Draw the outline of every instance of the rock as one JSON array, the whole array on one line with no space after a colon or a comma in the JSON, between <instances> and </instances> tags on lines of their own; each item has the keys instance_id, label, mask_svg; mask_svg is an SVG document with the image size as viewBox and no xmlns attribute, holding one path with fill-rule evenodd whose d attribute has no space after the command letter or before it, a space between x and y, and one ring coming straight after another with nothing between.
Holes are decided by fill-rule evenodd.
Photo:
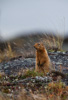
<instances>
[{"instance_id":1,"label":"rock","mask_svg":"<svg viewBox=\"0 0 68 100\"><path fill-rule=\"evenodd\" d=\"M62 65L62 63L60 62L56 62L57 65Z\"/></svg>"},{"instance_id":2,"label":"rock","mask_svg":"<svg viewBox=\"0 0 68 100\"><path fill-rule=\"evenodd\" d=\"M36 76L35 79L37 81L45 82L49 82L53 80L52 79L51 77L44 77Z\"/></svg>"}]
</instances>

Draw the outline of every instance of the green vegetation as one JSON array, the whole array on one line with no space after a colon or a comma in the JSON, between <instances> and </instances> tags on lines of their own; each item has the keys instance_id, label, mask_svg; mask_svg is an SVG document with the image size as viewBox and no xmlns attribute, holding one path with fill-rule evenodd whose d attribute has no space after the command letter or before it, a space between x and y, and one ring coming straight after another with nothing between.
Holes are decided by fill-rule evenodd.
<instances>
[{"instance_id":1,"label":"green vegetation","mask_svg":"<svg viewBox=\"0 0 68 100\"><path fill-rule=\"evenodd\" d=\"M44 76L44 74L39 72L35 72L35 70L28 70L28 72L27 70L25 74L20 77L23 78L23 79L29 77L42 76Z\"/></svg>"}]
</instances>

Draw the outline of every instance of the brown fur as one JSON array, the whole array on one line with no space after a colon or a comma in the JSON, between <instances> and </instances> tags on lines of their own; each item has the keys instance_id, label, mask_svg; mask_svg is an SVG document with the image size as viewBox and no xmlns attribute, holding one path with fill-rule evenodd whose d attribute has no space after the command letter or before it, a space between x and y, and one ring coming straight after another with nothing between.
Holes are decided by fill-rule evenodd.
<instances>
[{"instance_id":1,"label":"brown fur","mask_svg":"<svg viewBox=\"0 0 68 100\"><path fill-rule=\"evenodd\" d=\"M42 43L36 43L34 46L36 50L36 64L35 71L39 72L43 72L45 75L48 71L49 72L50 63L50 59L49 59L47 51Z\"/></svg>"}]
</instances>

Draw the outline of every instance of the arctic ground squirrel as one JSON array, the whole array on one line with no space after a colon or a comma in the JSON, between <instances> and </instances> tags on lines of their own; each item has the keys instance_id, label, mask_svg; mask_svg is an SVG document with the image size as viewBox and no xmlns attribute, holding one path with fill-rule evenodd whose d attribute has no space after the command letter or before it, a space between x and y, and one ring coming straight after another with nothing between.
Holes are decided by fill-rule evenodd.
<instances>
[{"instance_id":1,"label":"arctic ground squirrel","mask_svg":"<svg viewBox=\"0 0 68 100\"><path fill-rule=\"evenodd\" d=\"M50 59L48 55L47 51L42 43L36 43L34 46L34 47L36 50L36 62L35 71L39 72L43 72L45 76L46 74L46 73L50 71Z\"/></svg>"}]
</instances>

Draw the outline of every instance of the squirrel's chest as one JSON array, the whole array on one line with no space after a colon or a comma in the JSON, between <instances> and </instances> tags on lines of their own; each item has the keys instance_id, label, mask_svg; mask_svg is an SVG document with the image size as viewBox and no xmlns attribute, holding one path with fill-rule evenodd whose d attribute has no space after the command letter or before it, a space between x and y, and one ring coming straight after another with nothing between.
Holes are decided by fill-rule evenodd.
<instances>
[{"instance_id":1,"label":"squirrel's chest","mask_svg":"<svg viewBox=\"0 0 68 100\"><path fill-rule=\"evenodd\" d=\"M37 58L39 61L44 58L44 55L40 53L37 53Z\"/></svg>"}]
</instances>

